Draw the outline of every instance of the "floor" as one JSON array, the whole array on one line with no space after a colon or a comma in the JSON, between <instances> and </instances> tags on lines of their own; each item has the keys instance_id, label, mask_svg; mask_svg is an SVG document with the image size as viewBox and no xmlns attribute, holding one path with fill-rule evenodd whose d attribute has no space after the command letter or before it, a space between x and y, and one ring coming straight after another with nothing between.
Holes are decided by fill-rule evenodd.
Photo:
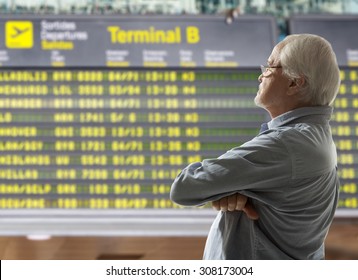
<instances>
[{"instance_id":1,"label":"floor","mask_svg":"<svg viewBox=\"0 0 358 280\"><path fill-rule=\"evenodd\" d=\"M0 237L0 259L4 260L9 259L21 260L36 259L43 260L48 259L63 260L93 260L97 259L108 260L119 260L123 259L130 260L138 259L149 260L168 260L175 259L180 260L201 259L203 248L205 244L205 237L54 237L48 240L42 241L37 241L29 240L24 237ZM358 260L358 222L354 221L335 222L332 226L326 241L326 259L349 259Z\"/></svg>"}]
</instances>

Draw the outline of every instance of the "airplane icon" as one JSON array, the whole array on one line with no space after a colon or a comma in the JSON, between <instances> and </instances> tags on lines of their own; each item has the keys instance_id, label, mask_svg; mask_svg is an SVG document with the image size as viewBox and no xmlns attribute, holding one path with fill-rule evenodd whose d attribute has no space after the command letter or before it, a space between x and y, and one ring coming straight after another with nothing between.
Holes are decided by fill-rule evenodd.
<instances>
[{"instance_id":1,"label":"airplane icon","mask_svg":"<svg viewBox=\"0 0 358 280\"><path fill-rule=\"evenodd\" d=\"M5 25L5 44L7 48L12 49L29 49L33 47L34 43L34 30L33 23L30 21L7 21Z\"/></svg>"},{"instance_id":2,"label":"airplane icon","mask_svg":"<svg viewBox=\"0 0 358 280\"><path fill-rule=\"evenodd\" d=\"M22 29L19 28L15 26L13 26L13 30L17 33L11 35L12 38L15 38L28 31L29 30L31 29L29 27Z\"/></svg>"}]
</instances>

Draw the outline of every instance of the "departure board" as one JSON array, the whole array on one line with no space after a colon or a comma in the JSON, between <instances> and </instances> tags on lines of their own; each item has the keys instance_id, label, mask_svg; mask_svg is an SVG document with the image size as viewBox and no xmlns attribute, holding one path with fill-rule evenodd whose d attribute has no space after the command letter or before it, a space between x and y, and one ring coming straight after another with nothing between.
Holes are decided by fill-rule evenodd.
<instances>
[{"instance_id":1,"label":"departure board","mask_svg":"<svg viewBox=\"0 0 358 280\"><path fill-rule=\"evenodd\" d=\"M357 124L358 118L358 101L357 97L358 91L358 68L354 67L341 67L341 78L342 82L340 88L338 96L334 104L334 114L331 122L332 132L338 152L338 168L341 185L340 194L339 208L343 209L354 210L358 210L358 192L357 188L358 176L358 140L357 142L358 128Z\"/></svg>"},{"instance_id":2,"label":"departure board","mask_svg":"<svg viewBox=\"0 0 358 280\"><path fill-rule=\"evenodd\" d=\"M0 70L0 183L0 209L144 209L179 208L168 199L171 183L183 167L190 163L208 158L217 157L226 151L247 141L256 135L261 123L268 120L268 115L263 109L256 107L253 100L258 89L258 69L153 69L113 70L99 68L93 69ZM357 175L358 141L354 140L358 130L357 122L358 94L358 72L356 68L343 68L341 72L342 84L335 105L335 111L332 121L332 132L337 146L341 187L340 208L353 209L358 208Z\"/></svg>"},{"instance_id":3,"label":"departure board","mask_svg":"<svg viewBox=\"0 0 358 280\"><path fill-rule=\"evenodd\" d=\"M173 180L182 168L191 162L217 156L255 136L261 123L267 120L266 112L255 107L253 101L258 85L259 65L265 63L276 41L277 35L276 23L272 16L256 16L242 15L228 25L224 16L89 16L9 15L1 16L0 27L4 36L0 36L0 210L1 234L27 234L31 233L117 235L205 235L215 213L210 209L181 209L169 200L169 190Z\"/></svg>"},{"instance_id":4,"label":"departure board","mask_svg":"<svg viewBox=\"0 0 358 280\"><path fill-rule=\"evenodd\" d=\"M33 208L64 208L68 209L87 208L96 209L169 208L178 207L169 200L170 185L182 168L189 163L212 157L216 157L233 147L241 144L255 136L261 123L268 120L266 112L256 107L253 100L257 92L259 69L195 70L171 69L125 70L89 69L81 70L65 69L57 70L0 70L0 181L0 209Z\"/></svg>"},{"instance_id":5,"label":"departure board","mask_svg":"<svg viewBox=\"0 0 358 280\"><path fill-rule=\"evenodd\" d=\"M224 16L124 16L117 17L105 16L56 16L2 15L0 19L0 30L3 30L3 36L0 36L0 66L9 67L149 67L256 67L266 61L277 38L277 30L275 21L272 16L256 16L242 15L230 24L227 24Z\"/></svg>"},{"instance_id":6,"label":"departure board","mask_svg":"<svg viewBox=\"0 0 358 280\"><path fill-rule=\"evenodd\" d=\"M190 163L208 158L215 158L253 138L258 133L261 123L269 121L267 112L253 104L258 88L259 65L264 64L276 42L276 25L272 17L241 16L228 26L223 17L64 17L10 16L0 18L0 29L4 30L4 36L0 36L0 210L1 234L16 235L33 233L101 235L206 235L216 212L210 209L182 208L169 200L170 186L179 172ZM341 189L338 213L356 216L358 206L357 181L358 144L356 140L358 115L355 111L358 106L358 68L341 66L342 85L336 101L332 125L333 136L337 146Z\"/></svg>"}]
</instances>

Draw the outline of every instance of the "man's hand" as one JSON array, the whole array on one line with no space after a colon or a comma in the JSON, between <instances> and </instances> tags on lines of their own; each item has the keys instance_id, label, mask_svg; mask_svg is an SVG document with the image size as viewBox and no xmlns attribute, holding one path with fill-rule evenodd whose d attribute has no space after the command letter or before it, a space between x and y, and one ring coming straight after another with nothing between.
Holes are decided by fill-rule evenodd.
<instances>
[{"instance_id":1,"label":"man's hand","mask_svg":"<svg viewBox=\"0 0 358 280\"><path fill-rule=\"evenodd\" d=\"M238 193L231 195L218 200L212 202L212 207L217 210L220 211L234 211L236 210L245 212L247 216L251 219L255 220L259 218L258 214L250 202L249 202L247 197Z\"/></svg>"}]
</instances>

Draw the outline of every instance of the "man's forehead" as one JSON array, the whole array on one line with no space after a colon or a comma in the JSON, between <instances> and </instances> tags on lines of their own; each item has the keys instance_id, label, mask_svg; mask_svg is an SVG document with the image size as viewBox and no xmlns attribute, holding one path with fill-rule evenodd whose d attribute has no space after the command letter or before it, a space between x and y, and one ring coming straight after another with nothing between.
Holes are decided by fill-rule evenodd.
<instances>
[{"instance_id":1,"label":"man's forehead","mask_svg":"<svg viewBox=\"0 0 358 280\"><path fill-rule=\"evenodd\" d=\"M273 49L272 52L267 61L267 62L269 65L273 63L278 62L279 58L279 55L282 49L285 44L282 42L278 43Z\"/></svg>"},{"instance_id":2,"label":"man's forehead","mask_svg":"<svg viewBox=\"0 0 358 280\"><path fill-rule=\"evenodd\" d=\"M279 53L277 49L275 48L274 48L271 54L267 60L267 62L269 65L273 63L278 59L278 55Z\"/></svg>"}]
</instances>

